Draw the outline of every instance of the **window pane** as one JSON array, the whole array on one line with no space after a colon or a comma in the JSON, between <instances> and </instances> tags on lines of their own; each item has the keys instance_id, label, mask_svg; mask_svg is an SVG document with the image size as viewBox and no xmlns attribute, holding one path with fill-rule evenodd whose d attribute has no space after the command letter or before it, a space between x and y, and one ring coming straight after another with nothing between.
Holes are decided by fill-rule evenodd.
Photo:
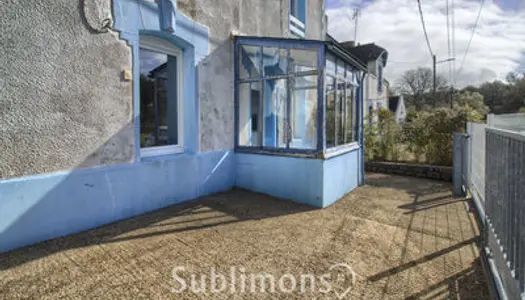
<instances>
[{"instance_id":1,"label":"window pane","mask_svg":"<svg viewBox=\"0 0 525 300\"><path fill-rule=\"evenodd\" d=\"M253 46L239 45L239 76L241 79L252 78L259 78L260 73L259 69L260 69L260 46Z\"/></svg>"},{"instance_id":2,"label":"window pane","mask_svg":"<svg viewBox=\"0 0 525 300\"><path fill-rule=\"evenodd\" d=\"M302 149L316 149L317 145L317 76L294 77L294 82L292 88L292 110L291 114L292 126L292 135L291 148Z\"/></svg>"},{"instance_id":3,"label":"window pane","mask_svg":"<svg viewBox=\"0 0 525 300\"><path fill-rule=\"evenodd\" d=\"M326 77L327 84L326 89L326 146L327 148L335 146L336 137L335 134L335 96L336 98L335 91L335 79L331 77Z\"/></svg>"},{"instance_id":4,"label":"window pane","mask_svg":"<svg viewBox=\"0 0 525 300\"><path fill-rule=\"evenodd\" d=\"M287 68L287 50L273 47L263 47L263 66L264 76L276 76L286 74L288 73Z\"/></svg>"},{"instance_id":5,"label":"window pane","mask_svg":"<svg viewBox=\"0 0 525 300\"><path fill-rule=\"evenodd\" d=\"M264 146L273 147L286 148L289 133L288 132L289 127L287 113L287 79L272 79L264 81L264 138Z\"/></svg>"},{"instance_id":6,"label":"window pane","mask_svg":"<svg viewBox=\"0 0 525 300\"><path fill-rule=\"evenodd\" d=\"M328 73L335 74L336 70L335 63L335 59L332 55L328 54L327 53L326 64L326 72Z\"/></svg>"},{"instance_id":7,"label":"window pane","mask_svg":"<svg viewBox=\"0 0 525 300\"><path fill-rule=\"evenodd\" d=\"M355 130L355 123L356 119L354 114L356 113L355 106L356 102L354 97L355 93L355 88L351 85L347 83L346 88L346 125L347 129L346 130L346 138L345 142L348 143L354 142Z\"/></svg>"},{"instance_id":8,"label":"window pane","mask_svg":"<svg viewBox=\"0 0 525 300\"><path fill-rule=\"evenodd\" d=\"M344 77L345 73L345 69L344 64L341 60L338 60L337 63L337 74L340 76Z\"/></svg>"},{"instance_id":9,"label":"window pane","mask_svg":"<svg viewBox=\"0 0 525 300\"><path fill-rule=\"evenodd\" d=\"M308 50L298 49L290 49L290 58L291 68L292 72L301 72L308 71L317 70L317 50L315 49Z\"/></svg>"},{"instance_id":10,"label":"window pane","mask_svg":"<svg viewBox=\"0 0 525 300\"><path fill-rule=\"evenodd\" d=\"M141 137L140 144L142 148L149 147L171 145L175 145L178 143L177 96L177 61L175 57L141 48L139 52L140 68L140 133Z\"/></svg>"},{"instance_id":11,"label":"window pane","mask_svg":"<svg viewBox=\"0 0 525 300\"><path fill-rule=\"evenodd\" d=\"M239 84L239 124L239 145L244 146L261 146L261 137L260 114L260 82L255 82L251 83Z\"/></svg>"},{"instance_id":12,"label":"window pane","mask_svg":"<svg viewBox=\"0 0 525 300\"><path fill-rule=\"evenodd\" d=\"M337 84L336 105L336 116L337 138L337 145L344 145L344 135L345 107L345 82L339 80Z\"/></svg>"}]
</instances>

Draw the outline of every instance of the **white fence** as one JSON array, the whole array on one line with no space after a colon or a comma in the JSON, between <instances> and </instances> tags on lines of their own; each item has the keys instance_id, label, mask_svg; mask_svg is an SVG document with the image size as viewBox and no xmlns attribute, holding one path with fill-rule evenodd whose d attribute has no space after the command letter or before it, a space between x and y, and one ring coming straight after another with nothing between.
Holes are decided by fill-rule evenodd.
<instances>
[{"instance_id":1,"label":"white fence","mask_svg":"<svg viewBox=\"0 0 525 300\"><path fill-rule=\"evenodd\" d=\"M482 213L484 217L485 193L485 134L486 124L469 123L467 127L467 133L470 137L470 152L468 155L469 173L468 177L469 179L469 186L473 199L479 203L479 208L483 209Z\"/></svg>"}]
</instances>

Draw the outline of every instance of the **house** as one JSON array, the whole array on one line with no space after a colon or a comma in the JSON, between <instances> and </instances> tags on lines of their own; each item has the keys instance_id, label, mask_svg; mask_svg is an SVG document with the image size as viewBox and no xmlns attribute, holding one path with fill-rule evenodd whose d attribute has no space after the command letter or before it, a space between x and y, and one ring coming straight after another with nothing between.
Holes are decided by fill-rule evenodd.
<instances>
[{"instance_id":1,"label":"house","mask_svg":"<svg viewBox=\"0 0 525 300\"><path fill-rule=\"evenodd\" d=\"M0 252L84 230L206 195L239 187L320 207L328 206L364 182L363 129L363 85L368 68L339 44L325 39L326 23L323 0L262 1L258 0L231 1L143 0L88 1L46 0L39 1L10 1L2 7L6 21L17 25L0 28L0 46L6 62L1 65L0 121Z\"/></svg>"},{"instance_id":2,"label":"house","mask_svg":"<svg viewBox=\"0 0 525 300\"><path fill-rule=\"evenodd\" d=\"M400 96L391 96L389 97L388 106L389 110L394 113L395 117L396 123L401 124L405 121L407 113L406 110L403 95L398 95Z\"/></svg>"},{"instance_id":3,"label":"house","mask_svg":"<svg viewBox=\"0 0 525 300\"><path fill-rule=\"evenodd\" d=\"M368 121L368 117L376 110L383 108L387 108L388 104L388 97L389 83L384 77L384 69L386 65L388 57L388 52L383 48L374 43L370 43L361 45L356 45L354 41L349 41L341 43L346 50L359 60L366 63L367 67L367 74L365 78L365 82L364 95L365 105L363 108L364 119ZM376 118L369 119L374 122L377 121L377 116Z\"/></svg>"}]
</instances>

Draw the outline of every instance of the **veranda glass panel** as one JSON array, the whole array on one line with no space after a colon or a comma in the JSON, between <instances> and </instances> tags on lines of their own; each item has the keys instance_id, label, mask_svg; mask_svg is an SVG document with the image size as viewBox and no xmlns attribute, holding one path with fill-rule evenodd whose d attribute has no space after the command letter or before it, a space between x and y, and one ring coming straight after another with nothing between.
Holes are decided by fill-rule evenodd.
<instances>
[{"instance_id":1,"label":"veranda glass panel","mask_svg":"<svg viewBox=\"0 0 525 300\"><path fill-rule=\"evenodd\" d=\"M286 148L289 135L289 126L287 110L287 79L269 79L264 81L264 126L264 137L263 135L264 146L282 148Z\"/></svg>"},{"instance_id":2,"label":"veranda glass panel","mask_svg":"<svg viewBox=\"0 0 525 300\"><path fill-rule=\"evenodd\" d=\"M263 75L266 77L284 75L288 73L287 65L287 50L273 47L263 47Z\"/></svg>"},{"instance_id":3,"label":"veranda glass panel","mask_svg":"<svg viewBox=\"0 0 525 300\"><path fill-rule=\"evenodd\" d=\"M336 74L336 70L335 59L332 55L328 54L327 53L326 64L326 73L332 74Z\"/></svg>"},{"instance_id":4,"label":"veranda glass panel","mask_svg":"<svg viewBox=\"0 0 525 300\"><path fill-rule=\"evenodd\" d=\"M335 130L335 115L336 103L335 105L336 99L336 89L335 85L336 83L335 78L326 76L326 93L325 97L326 101L326 146L327 148L335 146L336 139Z\"/></svg>"},{"instance_id":5,"label":"veranda glass panel","mask_svg":"<svg viewBox=\"0 0 525 300\"><path fill-rule=\"evenodd\" d=\"M346 88L346 125L346 134L345 143L350 143L355 141L354 137L355 133L355 127L356 118L354 115L356 111L355 108L356 101L354 100L354 96L355 90L353 86L347 83Z\"/></svg>"},{"instance_id":6,"label":"veranda glass panel","mask_svg":"<svg viewBox=\"0 0 525 300\"><path fill-rule=\"evenodd\" d=\"M315 149L317 145L317 76L304 76L294 78L292 88L292 109L291 113L292 127L292 138L290 148L303 149Z\"/></svg>"},{"instance_id":7,"label":"veranda glass panel","mask_svg":"<svg viewBox=\"0 0 525 300\"><path fill-rule=\"evenodd\" d=\"M260 95L261 91L259 82L254 82L250 83L244 83L239 85L239 113L238 117L239 135L238 134L239 141L239 145L244 146L259 146L261 143L261 130L262 126L260 126Z\"/></svg>"},{"instance_id":8,"label":"veranda glass panel","mask_svg":"<svg viewBox=\"0 0 525 300\"><path fill-rule=\"evenodd\" d=\"M291 72L303 72L317 70L317 50L290 49L290 56Z\"/></svg>"},{"instance_id":9,"label":"veranda glass panel","mask_svg":"<svg viewBox=\"0 0 525 300\"><path fill-rule=\"evenodd\" d=\"M239 76L241 79L254 78L259 78L260 73L261 53L261 47L257 46L251 46L241 45L239 48Z\"/></svg>"},{"instance_id":10,"label":"veranda glass panel","mask_svg":"<svg viewBox=\"0 0 525 300\"><path fill-rule=\"evenodd\" d=\"M344 145L344 137L345 131L344 133L345 109L345 81L337 81L336 108L336 118L337 138L336 145Z\"/></svg>"}]
</instances>

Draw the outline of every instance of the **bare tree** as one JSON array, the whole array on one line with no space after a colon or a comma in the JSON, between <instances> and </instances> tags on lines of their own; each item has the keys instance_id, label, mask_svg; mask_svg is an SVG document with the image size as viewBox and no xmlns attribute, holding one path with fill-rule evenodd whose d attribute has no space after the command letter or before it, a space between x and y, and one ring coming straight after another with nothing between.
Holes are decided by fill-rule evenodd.
<instances>
[{"instance_id":1,"label":"bare tree","mask_svg":"<svg viewBox=\"0 0 525 300\"><path fill-rule=\"evenodd\" d=\"M401 77L397 82L397 90L401 93L407 95L407 94L412 96L413 103L417 110L421 109L424 103L424 95L433 91L433 73L430 68L418 67L419 68L405 71ZM436 75L436 91L443 91L447 89L447 81L442 75Z\"/></svg>"}]
</instances>

